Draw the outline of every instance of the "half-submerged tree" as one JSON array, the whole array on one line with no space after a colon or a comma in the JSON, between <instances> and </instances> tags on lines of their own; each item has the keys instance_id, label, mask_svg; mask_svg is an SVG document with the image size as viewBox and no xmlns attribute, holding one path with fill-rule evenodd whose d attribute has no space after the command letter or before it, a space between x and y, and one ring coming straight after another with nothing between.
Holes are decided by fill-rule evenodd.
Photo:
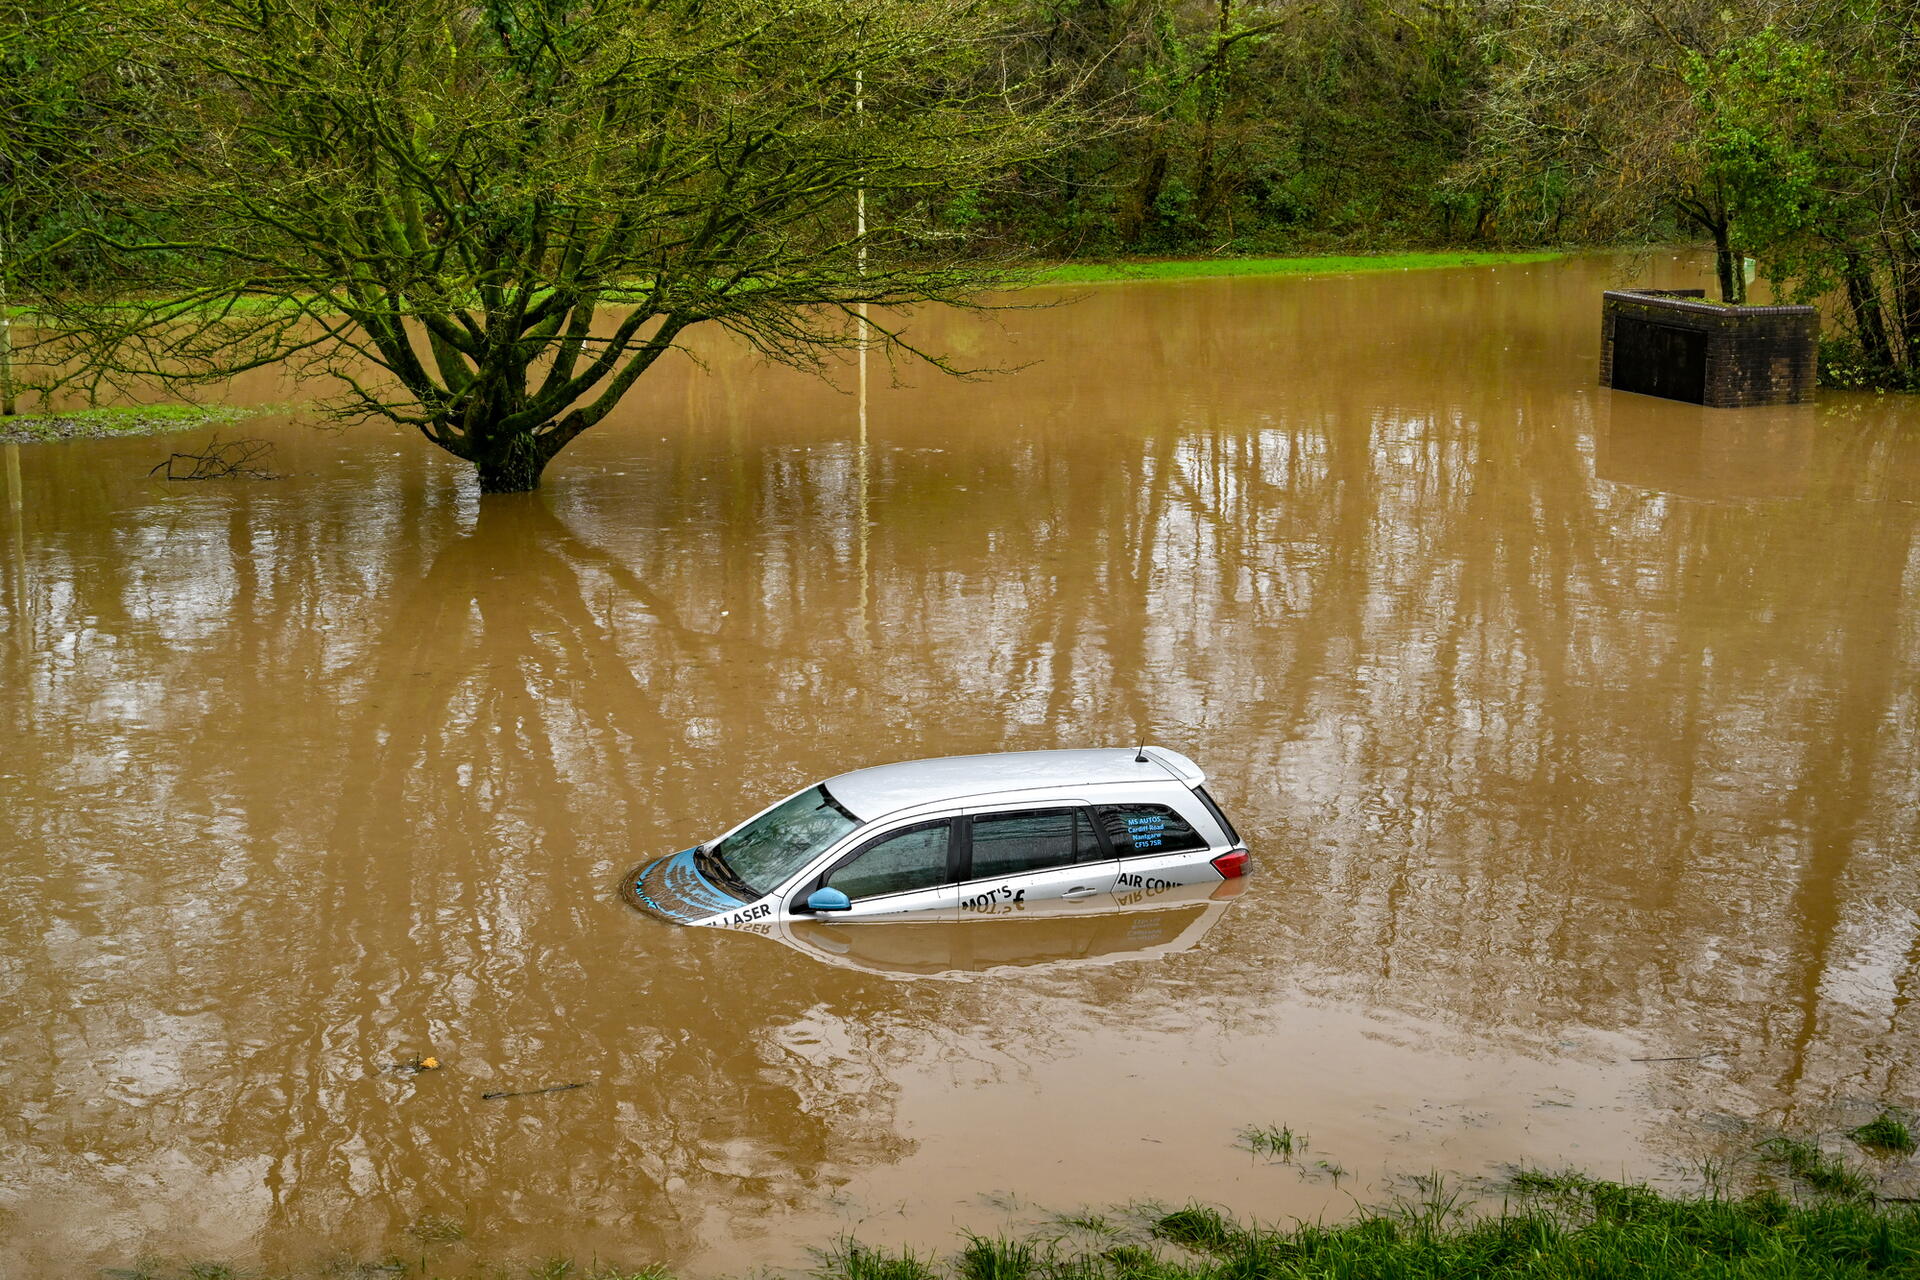
<instances>
[{"instance_id":1,"label":"half-submerged tree","mask_svg":"<svg viewBox=\"0 0 1920 1280\"><path fill-rule=\"evenodd\" d=\"M1494 209L1536 241L1627 237L1655 243L1678 232L1710 238L1722 302L1744 302L1746 283L1726 186L1707 153L1701 111L1688 74L1698 52L1715 50L1757 22L1754 0L1524 0L1503 10L1504 28L1485 37L1491 64L1487 88L1476 105L1471 146L1451 177L1456 196L1470 196L1483 214Z\"/></svg>"},{"instance_id":2,"label":"half-submerged tree","mask_svg":"<svg viewBox=\"0 0 1920 1280\"><path fill-rule=\"evenodd\" d=\"M1911 4L1817 0L1801 5L1793 28L1768 26L1694 60L1689 78L1698 96L1706 151L1726 188L1741 238L1784 300L1827 303L1820 375L1829 384L1920 389L1920 161L1913 142L1920 134L1920 21Z\"/></svg>"},{"instance_id":3,"label":"half-submerged tree","mask_svg":"<svg viewBox=\"0 0 1920 1280\"><path fill-rule=\"evenodd\" d=\"M855 323L860 306L967 301L1004 276L997 256L934 229L918 212L955 187L978 187L1053 144L1057 113L1000 71L996 7L964 0L179 0L119 14L151 28L151 76L176 106L178 127L123 178L143 199L152 235L110 237L116 288L83 294L67 320L115 362L173 379L211 379L288 358L340 380L344 409L415 426L437 445L475 464L483 492L528 491L566 443L605 419L636 381L691 325L723 325L775 360L810 366L861 340L912 350L887 322ZM851 211L861 190L872 213L862 236Z\"/></svg>"},{"instance_id":4,"label":"half-submerged tree","mask_svg":"<svg viewBox=\"0 0 1920 1280\"><path fill-rule=\"evenodd\" d=\"M113 389L110 369L79 359L70 335L40 322L42 313L59 308L60 298L92 280L100 259L81 228L115 228L114 200L101 198L111 187L100 180L103 165L118 171L126 157L139 149L149 100L142 84L119 76L127 48L87 7L54 0L0 0L0 417L15 415L24 401L41 408L55 392L92 397Z\"/></svg>"}]
</instances>

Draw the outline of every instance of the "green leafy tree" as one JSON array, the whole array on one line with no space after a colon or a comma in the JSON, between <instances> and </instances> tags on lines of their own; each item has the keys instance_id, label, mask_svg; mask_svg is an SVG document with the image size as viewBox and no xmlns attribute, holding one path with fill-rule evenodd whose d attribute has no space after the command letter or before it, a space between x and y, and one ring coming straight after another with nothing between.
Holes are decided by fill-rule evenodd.
<instances>
[{"instance_id":1,"label":"green leafy tree","mask_svg":"<svg viewBox=\"0 0 1920 1280\"><path fill-rule=\"evenodd\" d=\"M1715 178L1726 188L1742 240L1785 296L1804 301L1835 300L1829 314L1840 335L1826 344L1824 371L1830 381L1911 388L1920 386L1920 163L1912 144L1920 129L1920 6L1869 2L1802 6L1793 29L1768 27L1692 63L1690 78L1703 119L1703 140Z\"/></svg>"},{"instance_id":2,"label":"green leafy tree","mask_svg":"<svg viewBox=\"0 0 1920 1280\"><path fill-rule=\"evenodd\" d=\"M1708 154L1701 108L1690 68L1753 29L1756 10L1771 0L1521 0L1505 9L1503 25L1483 37L1493 68L1474 113L1471 145L1449 179L1455 194L1470 193L1479 217L1491 213L1523 228L1523 239L1660 240L1678 233L1712 241L1721 300L1737 304L1745 299L1745 278L1726 181Z\"/></svg>"},{"instance_id":3,"label":"green leafy tree","mask_svg":"<svg viewBox=\"0 0 1920 1280\"><path fill-rule=\"evenodd\" d=\"M113 288L80 289L61 318L103 360L177 380L222 378L247 367L290 359L343 385L342 409L405 423L476 467L483 492L530 490L565 444L604 420L645 372L694 325L724 326L774 359L809 367L862 340L913 352L896 327L854 320L863 307L968 301L999 276L1003 256L940 228L927 211L957 189L991 186L1009 167L1055 147L1064 113L998 64L1003 15L995 5L968 0L188 0L119 11L159 52L141 68L171 105L179 125L123 175L142 202L139 234L88 233L111 259ZM853 207L863 191L873 218L858 235Z\"/></svg>"}]
</instances>

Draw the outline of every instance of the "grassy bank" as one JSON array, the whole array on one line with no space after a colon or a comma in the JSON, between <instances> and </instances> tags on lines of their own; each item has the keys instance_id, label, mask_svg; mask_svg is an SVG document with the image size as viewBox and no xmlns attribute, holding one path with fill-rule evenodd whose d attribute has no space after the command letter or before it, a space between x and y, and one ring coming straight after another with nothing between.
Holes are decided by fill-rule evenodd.
<instances>
[{"instance_id":1,"label":"grassy bank","mask_svg":"<svg viewBox=\"0 0 1920 1280\"><path fill-rule=\"evenodd\" d=\"M27 414L0 418L0 443L41 443L77 439L154 435L224 424L246 416L244 412L228 406L154 405L104 407L49 414Z\"/></svg>"},{"instance_id":2,"label":"grassy bank","mask_svg":"<svg viewBox=\"0 0 1920 1280\"><path fill-rule=\"evenodd\" d=\"M1512 252L1454 252L1413 252L1393 254L1064 263L1032 271L1030 281L1036 284L1089 284L1137 281L1280 275L1317 275L1452 268L1551 261L1566 256L1556 251Z\"/></svg>"},{"instance_id":3,"label":"grassy bank","mask_svg":"<svg viewBox=\"0 0 1920 1280\"><path fill-rule=\"evenodd\" d=\"M1015 1236L971 1236L949 1257L881 1250L847 1240L817 1259L816 1280L1397 1280L1566 1280L1634 1276L1651 1280L1906 1277L1920 1275L1920 1208L1853 1193L1794 1200L1768 1189L1742 1198L1667 1196L1648 1187L1525 1171L1512 1177L1496 1205L1470 1204L1440 1178L1415 1179L1416 1194L1338 1225L1249 1226L1207 1207L1074 1215ZM330 1262L326 1274L422 1279L474 1276L588 1280L668 1280L665 1269L553 1261L511 1268L487 1263L459 1248L459 1259L442 1253L461 1233L444 1232L433 1247L416 1247L373 1263ZM219 1280L262 1274L204 1263L181 1267L150 1263L106 1273L118 1280Z\"/></svg>"}]
</instances>

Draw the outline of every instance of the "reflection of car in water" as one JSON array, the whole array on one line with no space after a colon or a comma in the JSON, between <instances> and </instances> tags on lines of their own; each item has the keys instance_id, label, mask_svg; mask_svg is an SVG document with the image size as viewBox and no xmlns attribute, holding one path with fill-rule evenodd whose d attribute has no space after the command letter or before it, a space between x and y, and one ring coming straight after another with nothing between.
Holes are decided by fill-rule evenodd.
<instances>
[{"instance_id":1,"label":"reflection of car in water","mask_svg":"<svg viewBox=\"0 0 1920 1280\"><path fill-rule=\"evenodd\" d=\"M936 912L851 927L834 922L782 919L763 928L765 935L825 962L889 976L931 976L975 973L993 969L1050 965L1103 964L1175 954L1193 948L1215 927L1247 883L1242 878L1215 883L1180 886L1153 895L1139 889L1080 902L1055 901L1010 907L989 915L961 910Z\"/></svg>"},{"instance_id":2,"label":"reflection of car in water","mask_svg":"<svg viewBox=\"0 0 1920 1280\"><path fill-rule=\"evenodd\" d=\"M1145 745L1138 749L1040 751L935 759L880 766L843 774L787 798L714 841L641 866L624 878L621 892L637 908L679 923L738 928L819 916L853 920L965 909L977 912L1054 900L1083 901L1136 891L1156 893L1188 884L1216 885L1244 874L1249 856L1232 825L1204 789L1202 771L1181 754Z\"/></svg>"}]
</instances>

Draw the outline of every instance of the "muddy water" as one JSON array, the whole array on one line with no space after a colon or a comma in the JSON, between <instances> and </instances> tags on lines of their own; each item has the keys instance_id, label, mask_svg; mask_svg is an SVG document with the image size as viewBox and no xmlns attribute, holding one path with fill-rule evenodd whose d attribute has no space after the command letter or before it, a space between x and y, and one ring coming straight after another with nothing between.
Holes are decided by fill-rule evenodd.
<instances>
[{"instance_id":1,"label":"muddy water","mask_svg":"<svg viewBox=\"0 0 1920 1280\"><path fill-rule=\"evenodd\" d=\"M1135 1197L1206 1198L1266 1216L1339 1212L1432 1168L1482 1175L1517 1160L1684 1181L1689 1161L1744 1149L1756 1124L1831 1125L1919 1089L1920 405L1848 396L1797 409L1714 412L1595 389L1597 296L1619 264L1584 261L1468 272L1102 287L1066 309L918 320L917 337L1021 373L975 384L874 382L863 431L856 399L726 350L650 374L619 418L563 454L540 495L478 502L461 468L383 427L329 435L269 419L279 480L191 487L146 480L166 440L8 449L0 527L0 1270L69 1274L145 1252L305 1266L338 1251L659 1259L694 1275L791 1264L839 1232L948 1248L958 1227ZM783 940L671 928L628 911L611 884L638 857L685 847L802 783L851 767L915 756L1147 740L1193 754L1255 849L1257 873L1237 898L1138 906L1107 921L818 929ZM1245 1124L1288 1124L1311 1144L1290 1166L1234 1149ZM1641 279L1694 283L1694 264L1660 260ZM573 1091L483 1101L481 1094L571 1083ZM459 1222L465 1242L431 1243L432 1219Z\"/></svg>"}]
</instances>

